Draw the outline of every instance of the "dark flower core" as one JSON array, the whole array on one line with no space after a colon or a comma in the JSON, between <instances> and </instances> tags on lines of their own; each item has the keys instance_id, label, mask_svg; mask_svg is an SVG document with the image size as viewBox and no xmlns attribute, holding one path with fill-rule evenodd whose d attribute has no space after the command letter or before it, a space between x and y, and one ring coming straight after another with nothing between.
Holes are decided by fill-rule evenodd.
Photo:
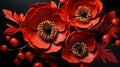
<instances>
[{"instance_id":1,"label":"dark flower core","mask_svg":"<svg viewBox=\"0 0 120 67\"><path fill-rule=\"evenodd\" d=\"M71 49L73 54L76 56L80 57L81 58L85 56L87 56L85 55L89 52L88 51L86 44L84 42L80 42L78 41L74 43Z\"/></svg>"},{"instance_id":2,"label":"dark flower core","mask_svg":"<svg viewBox=\"0 0 120 67\"><path fill-rule=\"evenodd\" d=\"M88 22L91 18L91 12L89 8L89 7L84 6L80 6L76 9L75 14L75 16L77 20L84 22Z\"/></svg>"},{"instance_id":3,"label":"dark flower core","mask_svg":"<svg viewBox=\"0 0 120 67\"><path fill-rule=\"evenodd\" d=\"M52 40L56 37L57 33L57 29L56 28L55 23L47 20L48 21L43 21L39 23L38 28L37 26L38 33L42 38L48 41Z\"/></svg>"}]
</instances>

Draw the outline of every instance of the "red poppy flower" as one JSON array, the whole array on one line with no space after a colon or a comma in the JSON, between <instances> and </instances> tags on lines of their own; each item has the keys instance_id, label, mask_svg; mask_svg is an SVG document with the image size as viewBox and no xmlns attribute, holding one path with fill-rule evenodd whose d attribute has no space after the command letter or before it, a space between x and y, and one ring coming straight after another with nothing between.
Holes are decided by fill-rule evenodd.
<instances>
[{"instance_id":1,"label":"red poppy flower","mask_svg":"<svg viewBox=\"0 0 120 67\"><path fill-rule=\"evenodd\" d=\"M98 50L96 48L96 42L93 37L94 34L92 33L87 32L83 31L76 31L72 33L67 37L67 38L65 42L65 46L62 51L62 58L69 62L76 63L81 63L79 62L88 63L92 62L98 53Z\"/></svg>"},{"instance_id":2,"label":"red poppy flower","mask_svg":"<svg viewBox=\"0 0 120 67\"><path fill-rule=\"evenodd\" d=\"M102 10L102 4L100 0L67 0L69 1L65 3L67 4L65 4L66 6L66 10L64 5L64 8L65 12L67 9L67 13L69 14L69 17L71 24L77 27L82 28L90 28L96 25L99 21L100 20L99 15Z\"/></svg>"},{"instance_id":3,"label":"red poppy flower","mask_svg":"<svg viewBox=\"0 0 120 67\"><path fill-rule=\"evenodd\" d=\"M29 46L36 49L37 48L41 49L45 49L47 50L46 53L53 52L55 52L61 49L62 45L61 42L63 42L66 37L67 32L66 31L66 25L65 27L66 23L64 17L64 12L60 9L56 8L52 8L51 4L49 3L39 3L32 5L26 14L25 20L22 24L21 27L22 33L23 31L24 38L29 44Z\"/></svg>"}]
</instances>

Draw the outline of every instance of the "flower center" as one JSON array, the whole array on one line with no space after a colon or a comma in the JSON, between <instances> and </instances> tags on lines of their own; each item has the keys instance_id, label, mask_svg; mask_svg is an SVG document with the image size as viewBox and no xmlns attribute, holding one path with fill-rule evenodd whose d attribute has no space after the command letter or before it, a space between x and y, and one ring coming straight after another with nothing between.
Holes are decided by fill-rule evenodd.
<instances>
[{"instance_id":1,"label":"flower center","mask_svg":"<svg viewBox=\"0 0 120 67\"><path fill-rule=\"evenodd\" d=\"M80 6L76 9L75 14L76 15L74 15L76 19L83 22L87 22L91 19L91 15L92 15L90 10L89 7L84 6Z\"/></svg>"},{"instance_id":2,"label":"flower center","mask_svg":"<svg viewBox=\"0 0 120 67\"><path fill-rule=\"evenodd\" d=\"M49 26L45 26L44 30L46 34L50 34L51 32L51 27Z\"/></svg>"},{"instance_id":3,"label":"flower center","mask_svg":"<svg viewBox=\"0 0 120 67\"><path fill-rule=\"evenodd\" d=\"M44 21L40 22L37 28L38 32L37 32L42 38L43 39L48 41L52 40L56 37L57 33L57 30L54 22L46 20L47 21Z\"/></svg>"},{"instance_id":4,"label":"flower center","mask_svg":"<svg viewBox=\"0 0 120 67\"><path fill-rule=\"evenodd\" d=\"M80 42L78 41L74 43L71 49L72 53L77 56L81 58L85 56L87 56L85 55L89 52L88 51L86 44L84 42Z\"/></svg>"}]
</instances>

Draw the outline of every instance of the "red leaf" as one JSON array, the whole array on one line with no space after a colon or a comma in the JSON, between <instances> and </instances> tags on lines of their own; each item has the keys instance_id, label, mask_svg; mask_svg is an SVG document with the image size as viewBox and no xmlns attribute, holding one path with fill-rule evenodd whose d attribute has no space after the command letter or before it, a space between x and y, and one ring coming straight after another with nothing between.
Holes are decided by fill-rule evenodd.
<instances>
[{"instance_id":1,"label":"red leaf","mask_svg":"<svg viewBox=\"0 0 120 67\"><path fill-rule=\"evenodd\" d=\"M120 26L112 26L108 31L108 33L112 35L113 37L118 38L118 35L117 37L116 33L120 33Z\"/></svg>"},{"instance_id":2,"label":"red leaf","mask_svg":"<svg viewBox=\"0 0 120 67\"><path fill-rule=\"evenodd\" d=\"M104 46L100 44L99 44L98 48L99 52L97 57L98 61L100 59L105 63L107 63L107 61L115 63L119 62L118 61L110 49L106 49L106 46Z\"/></svg>"},{"instance_id":3,"label":"red leaf","mask_svg":"<svg viewBox=\"0 0 120 67\"><path fill-rule=\"evenodd\" d=\"M19 25L24 19L24 17L22 13L19 15L15 12L13 14L11 10L9 10L3 9L3 13L4 13L6 18L11 20Z\"/></svg>"},{"instance_id":4,"label":"red leaf","mask_svg":"<svg viewBox=\"0 0 120 67\"><path fill-rule=\"evenodd\" d=\"M6 25L10 27L8 28L4 31L4 34L13 35L19 31L20 31L20 29L10 24L8 24Z\"/></svg>"}]
</instances>

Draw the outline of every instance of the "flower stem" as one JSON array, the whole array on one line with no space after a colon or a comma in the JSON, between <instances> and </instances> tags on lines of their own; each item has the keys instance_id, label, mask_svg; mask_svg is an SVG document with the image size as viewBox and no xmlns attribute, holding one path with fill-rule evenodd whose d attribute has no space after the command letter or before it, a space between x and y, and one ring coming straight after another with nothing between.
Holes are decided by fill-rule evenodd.
<instances>
[{"instance_id":1,"label":"flower stem","mask_svg":"<svg viewBox=\"0 0 120 67\"><path fill-rule=\"evenodd\" d=\"M20 52L27 47L29 46L27 45L24 46L17 49L8 49L8 51L15 51L20 50Z\"/></svg>"},{"instance_id":2,"label":"flower stem","mask_svg":"<svg viewBox=\"0 0 120 67\"><path fill-rule=\"evenodd\" d=\"M58 3L58 8L60 8L61 3Z\"/></svg>"}]
</instances>

